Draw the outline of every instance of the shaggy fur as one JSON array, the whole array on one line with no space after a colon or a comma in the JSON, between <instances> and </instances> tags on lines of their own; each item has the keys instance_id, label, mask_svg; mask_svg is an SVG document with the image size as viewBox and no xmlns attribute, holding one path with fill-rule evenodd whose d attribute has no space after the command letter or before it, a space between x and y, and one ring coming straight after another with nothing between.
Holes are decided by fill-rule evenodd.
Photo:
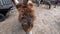
<instances>
[{"instance_id":1,"label":"shaggy fur","mask_svg":"<svg viewBox=\"0 0 60 34\"><path fill-rule=\"evenodd\" d=\"M33 27L34 17L35 19L34 14L34 10L31 8L33 8L33 4L29 3L29 5L27 1L24 2L26 3L21 4L17 4L16 6L19 12L19 17L18 18L21 23L22 26L25 32L29 32Z\"/></svg>"},{"instance_id":2,"label":"shaggy fur","mask_svg":"<svg viewBox=\"0 0 60 34\"><path fill-rule=\"evenodd\" d=\"M25 30L29 31L31 31L29 30L33 27L34 15L34 11L27 7L24 7L19 10L20 11L19 14L19 19L18 17L19 20L22 24L24 30L27 31Z\"/></svg>"}]
</instances>

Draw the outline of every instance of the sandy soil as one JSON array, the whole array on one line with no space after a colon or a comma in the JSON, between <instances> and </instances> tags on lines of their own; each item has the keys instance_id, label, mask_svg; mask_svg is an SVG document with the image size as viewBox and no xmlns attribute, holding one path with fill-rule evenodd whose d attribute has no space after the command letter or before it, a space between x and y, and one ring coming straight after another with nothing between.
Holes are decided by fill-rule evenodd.
<instances>
[{"instance_id":1,"label":"sandy soil","mask_svg":"<svg viewBox=\"0 0 60 34\"><path fill-rule=\"evenodd\" d=\"M34 26L32 30L33 32L33 34L60 34L60 6L56 7L58 8L53 8L53 6L50 10L45 7L46 8L42 8L45 6L39 7L35 7L34 5L35 14L36 18L34 22ZM1 22L0 23L0 34L25 34L24 30L22 29L21 25L18 20L18 12L15 8L14 10L11 10L10 14L8 15L10 15L5 21Z\"/></svg>"}]
</instances>

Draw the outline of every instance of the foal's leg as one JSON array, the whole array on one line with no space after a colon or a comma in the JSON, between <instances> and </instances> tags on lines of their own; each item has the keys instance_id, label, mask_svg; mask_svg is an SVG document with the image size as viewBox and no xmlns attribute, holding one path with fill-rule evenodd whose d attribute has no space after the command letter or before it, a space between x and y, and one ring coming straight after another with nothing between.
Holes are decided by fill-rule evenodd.
<instances>
[{"instance_id":1,"label":"foal's leg","mask_svg":"<svg viewBox=\"0 0 60 34\"><path fill-rule=\"evenodd\" d=\"M51 4L49 0L47 3L49 6L49 10L51 8Z\"/></svg>"},{"instance_id":2,"label":"foal's leg","mask_svg":"<svg viewBox=\"0 0 60 34\"><path fill-rule=\"evenodd\" d=\"M37 7L39 7L40 2L36 0Z\"/></svg>"},{"instance_id":3,"label":"foal's leg","mask_svg":"<svg viewBox=\"0 0 60 34\"><path fill-rule=\"evenodd\" d=\"M51 8L51 4L49 4L49 10Z\"/></svg>"}]
</instances>

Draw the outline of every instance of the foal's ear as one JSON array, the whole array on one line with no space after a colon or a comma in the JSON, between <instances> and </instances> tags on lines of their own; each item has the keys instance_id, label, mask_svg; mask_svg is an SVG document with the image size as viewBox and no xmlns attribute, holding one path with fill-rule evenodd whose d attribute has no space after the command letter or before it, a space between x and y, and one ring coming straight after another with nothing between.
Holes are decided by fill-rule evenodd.
<instances>
[{"instance_id":1,"label":"foal's ear","mask_svg":"<svg viewBox=\"0 0 60 34\"><path fill-rule=\"evenodd\" d=\"M22 5L20 3L16 5L16 7L17 9L22 7Z\"/></svg>"},{"instance_id":2,"label":"foal's ear","mask_svg":"<svg viewBox=\"0 0 60 34\"><path fill-rule=\"evenodd\" d=\"M21 6L21 5L18 0L12 0L14 4L15 6L16 4L16 8L22 7Z\"/></svg>"},{"instance_id":3,"label":"foal's ear","mask_svg":"<svg viewBox=\"0 0 60 34\"><path fill-rule=\"evenodd\" d=\"M12 0L15 5L19 4L19 1L17 0Z\"/></svg>"},{"instance_id":4,"label":"foal's ear","mask_svg":"<svg viewBox=\"0 0 60 34\"><path fill-rule=\"evenodd\" d=\"M28 7L33 8L33 2L29 0L27 4L28 4Z\"/></svg>"}]
</instances>

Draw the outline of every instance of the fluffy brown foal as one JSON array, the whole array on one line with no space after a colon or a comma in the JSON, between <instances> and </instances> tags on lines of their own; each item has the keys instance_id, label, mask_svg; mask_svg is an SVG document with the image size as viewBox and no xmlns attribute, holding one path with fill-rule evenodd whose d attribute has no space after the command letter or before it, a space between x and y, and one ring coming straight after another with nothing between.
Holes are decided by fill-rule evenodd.
<instances>
[{"instance_id":1,"label":"fluffy brown foal","mask_svg":"<svg viewBox=\"0 0 60 34\"><path fill-rule=\"evenodd\" d=\"M23 3L24 4L21 4L15 0L13 1L17 8L19 12L18 20L20 21L23 28L26 33L27 34L32 34L31 30L33 27L33 23L35 18L34 14L33 5L31 1L29 0L24 0Z\"/></svg>"}]
</instances>

